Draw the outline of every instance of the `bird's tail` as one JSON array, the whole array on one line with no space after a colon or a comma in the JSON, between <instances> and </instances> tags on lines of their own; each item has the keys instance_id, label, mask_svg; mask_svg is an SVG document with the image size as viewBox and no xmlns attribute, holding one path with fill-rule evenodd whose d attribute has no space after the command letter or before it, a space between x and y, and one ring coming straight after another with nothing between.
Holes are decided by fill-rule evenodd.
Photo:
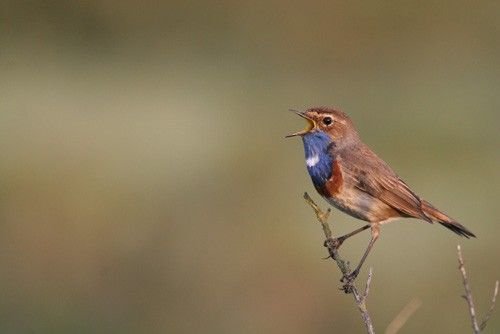
<instances>
[{"instance_id":1,"label":"bird's tail","mask_svg":"<svg viewBox=\"0 0 500 334\"><path fill-rule=\"evenodd\" d=\"M477 237L465 227L448 216L440 211L425 200L422 200L422 210L427 217L434 222L438 222L439 223L448 229L461 236L468 238L473 237Z\"/></svg>"}]
</instances>

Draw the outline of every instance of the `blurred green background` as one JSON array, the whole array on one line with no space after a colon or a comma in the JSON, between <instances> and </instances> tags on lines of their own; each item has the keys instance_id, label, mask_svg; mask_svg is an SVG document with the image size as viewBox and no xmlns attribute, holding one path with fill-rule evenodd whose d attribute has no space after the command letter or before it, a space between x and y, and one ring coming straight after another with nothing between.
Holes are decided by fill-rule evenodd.
<instances>
[{"instance_id":1,"label":"blurred green background","mask_svg":"<svg viewBox=\"0 0 500 334\"><path fill-rule=\"evenodd\" d=\"M286 110L320 105L338 106L350 114L363 138L421 195L477 233L478 240L463 240L443 228L407 220L386 225L361 277L363 281L369 265L375 269L368 305L378 332L382 332L398 312L413 298L423 302L401 333L470 333L470 324L457 265L456 244L462 243L479 314L486 312L495 280L500 277L498 236L500 84L500 3L495 1L319 1L257 1L253 2L213 1L30 1L0 1L0 333L355 333L365 331L351 297L339 291L339 271L326 257L321 230L301 196L305 190L325 206L313 189L305 169L301 140L282 137L304 127L304 122ZM368 241L368 232L347 242L342 251L345 257L356 263ZM335 210L335 233L346 233L361 223ZM485 332L500 332L500 315L497 310Z\"/></svg>"}]
</instances>

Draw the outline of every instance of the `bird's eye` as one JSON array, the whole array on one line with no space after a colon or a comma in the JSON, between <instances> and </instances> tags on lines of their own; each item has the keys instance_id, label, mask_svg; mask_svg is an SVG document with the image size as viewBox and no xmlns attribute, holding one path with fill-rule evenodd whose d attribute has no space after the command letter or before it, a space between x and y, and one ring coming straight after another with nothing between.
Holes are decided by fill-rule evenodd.
<instances>
[{"instance_id":1,"label":"bird's eye","mask_svg":"<svg viewBox=\"0 0 500 334\"><path fill-rule=\"evenodd\" d=\"M329 125L333 123L333 119L331 117L327 116L328 117L323 118L323 123L328 126Z\"/></svg>"}]
</instances>

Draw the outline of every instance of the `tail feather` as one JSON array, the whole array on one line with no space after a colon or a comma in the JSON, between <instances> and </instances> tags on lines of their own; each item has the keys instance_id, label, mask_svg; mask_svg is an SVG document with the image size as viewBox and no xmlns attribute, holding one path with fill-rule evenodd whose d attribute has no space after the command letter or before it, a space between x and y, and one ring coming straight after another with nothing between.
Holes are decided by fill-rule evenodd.
<instances>
[{"instance_id":1,"label":"tail feather","mask_svg":"<svg viewBox=\"0 0 500 334\"><path fill-rule=\"evenodd\" d=\"M427 217L431 220L440 224L446 228L461 236L468 238L472 237L476 237L472 232L462 225L443 213L426 201L422 200L422 210Z\"/></svg>"}]
</instances>

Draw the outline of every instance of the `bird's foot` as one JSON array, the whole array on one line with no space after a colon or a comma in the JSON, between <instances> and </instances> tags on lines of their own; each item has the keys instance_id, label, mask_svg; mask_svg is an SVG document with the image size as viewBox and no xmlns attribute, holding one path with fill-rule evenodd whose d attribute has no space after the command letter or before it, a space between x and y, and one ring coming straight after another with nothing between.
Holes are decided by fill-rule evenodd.
<instances>
[{"instance_id":1,"label":"bird's foot","mask_svg":"<svg viewBox=\"0 0 500 334\"><path fill-rule=\"evenodd\" d=\"M359 273L359 269L357 269L348 274L343 276L341 279L341 282L347 284L345 285L349 285L352 284L358 275Z\"/></svg>"},{"instance_id":2,"label":"bird's foot","mask_svg":"<svg viewBox=\"0 0 500 334\"><path fill-rule=\"evenodd\" d=\"M343 276L340 281L343 283L344 283L341 289L342 290L347 294L349 294L353 292L353 290L354 282L359 273L359 269L357 269L352 272L346 275L343 275Z\"/></svg>"},{"instance_id":3,"label":"bird's foot","mask_svg":"<svg viewBox=\"0 0 500 334\"><path fill-rule=\"evenodd\" d=\"M330 250L338 250L342 244L345 240L345 238L340 237L338 238L330 238L326 239L324 243L324 247L328 248Z\"/></svg>"}]
</instances>

